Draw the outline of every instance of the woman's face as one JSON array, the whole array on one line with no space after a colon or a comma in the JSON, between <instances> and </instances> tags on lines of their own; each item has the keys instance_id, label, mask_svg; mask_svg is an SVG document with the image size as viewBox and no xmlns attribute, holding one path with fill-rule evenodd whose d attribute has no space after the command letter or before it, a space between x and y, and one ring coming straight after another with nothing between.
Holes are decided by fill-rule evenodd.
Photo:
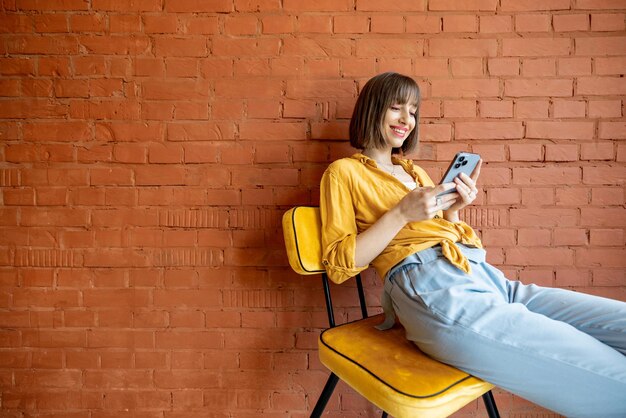
<instances>
[{"instance_id":1,"label":"woman's face","mask_svg":"<svg viewBox=\"0 0 626 418\"><path fill-rule=\"evenodd\" d=\"M415 105L408 103L403 104L393 104L387 109L383 121L382 132L387 145L393 148L400 148L409 135L413 130L415 128L417 107Z\"/></svg>"}]
</instances>

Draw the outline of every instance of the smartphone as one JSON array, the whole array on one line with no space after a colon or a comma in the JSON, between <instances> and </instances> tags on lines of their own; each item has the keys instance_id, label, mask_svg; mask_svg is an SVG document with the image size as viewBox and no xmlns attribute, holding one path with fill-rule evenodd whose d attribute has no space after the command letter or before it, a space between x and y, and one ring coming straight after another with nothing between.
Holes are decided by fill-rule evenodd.
<instances>
[{"instance_id":1,"label":"smartphone","mask_svg":"<svg viewBox=\"0 0 626 418\"><path fill-rule=\"evenodd\" d=\"M445 173L440 183L440 184L452 182L459 174L464 173L469 176L470 176L480 161L480 156L476 154L464 152L458 152L455 156ZM440 193L439 196L454 192L456 189L452 189L445 192Z\"/></svg>"}]
</instances>

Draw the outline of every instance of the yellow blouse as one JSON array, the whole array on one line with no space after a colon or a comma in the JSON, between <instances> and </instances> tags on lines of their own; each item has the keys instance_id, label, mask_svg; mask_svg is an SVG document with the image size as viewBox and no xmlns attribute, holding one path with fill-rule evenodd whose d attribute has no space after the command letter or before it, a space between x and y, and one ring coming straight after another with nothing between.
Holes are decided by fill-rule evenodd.
<instances>
[{"instance_id":1,"label":"yellow blouse","mask_svg":"<svg viewBox=\"0 0 626 418\"><path fill-rule=\"evenodd\" d=\"M361 154L356 154L351 157L340 159L331 163L323 175L321 184L320 208L322 223L322 237L323 261L330 279L339 284L369 267L355 265L356 236L367 229L404 197L410 191L403 183L388 173L378 168L374 160ZM408 223L392 240L382 253L371 262L381 278L396 264L411 254L440 244L444 256L454 265L465 272L470 273L469 263L455 243L460 242L470 246L482 248L480 240L471 227L463 222L453 223L442 218L441 211L438 216L430 220ZM392 157L394 163L399 164L413 177L419 187L435 186L433 182L424 170L413 164L412 160Z\"/></svg>"}]
</instances>

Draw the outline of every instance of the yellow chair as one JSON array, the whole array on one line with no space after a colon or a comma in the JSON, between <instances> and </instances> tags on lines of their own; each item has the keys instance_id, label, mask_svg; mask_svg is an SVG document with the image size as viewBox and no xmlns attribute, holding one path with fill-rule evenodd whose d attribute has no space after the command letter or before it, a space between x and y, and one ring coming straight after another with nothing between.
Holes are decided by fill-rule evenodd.
<instances>
[{"instance_id":1,"label":"yellow chair","mask_svg":"<svg viewBox=\"0 0 626 418\"><path fill-rule=\"evenodd\" d=\"M332 372L312 412L311 417L320 417L339 379L345 382L371 402L384 411L382 416L386 417L388 413L395 417L446 417L478 397L482 396L490 418L499 417L491 391L492 385L457 369L434 360L423 353L413 344L406 339L404 329L398 323L389 331L379 331L373 327L383 321L383 314L368 318L362 283L360 275L355 276L363 319L336 326L334 318L329 282L322 263L321 236L321 221L318 207L293 207L284 214L282 222L285 241L289 262L294 271L302 275L321 274L325 296L330 328L321 333L318 344L320 360Z\"/></svg>"}]
</instances>

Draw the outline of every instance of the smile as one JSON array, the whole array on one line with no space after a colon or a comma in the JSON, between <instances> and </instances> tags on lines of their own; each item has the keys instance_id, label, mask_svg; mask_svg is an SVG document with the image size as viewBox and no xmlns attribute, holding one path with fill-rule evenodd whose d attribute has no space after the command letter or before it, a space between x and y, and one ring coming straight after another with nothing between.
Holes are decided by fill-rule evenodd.
<instances>
[{"instance_id":1,"label":"smile","mask_svg":"<svg viewBox=\"0 0 626 418\"><path fill-rule=\"evenodd\" d=\"M391 130L398 135L398 136L403 137L405 136L408 130L406 129L404 129L392 127Z\"/></svg>"}]
</instances>

